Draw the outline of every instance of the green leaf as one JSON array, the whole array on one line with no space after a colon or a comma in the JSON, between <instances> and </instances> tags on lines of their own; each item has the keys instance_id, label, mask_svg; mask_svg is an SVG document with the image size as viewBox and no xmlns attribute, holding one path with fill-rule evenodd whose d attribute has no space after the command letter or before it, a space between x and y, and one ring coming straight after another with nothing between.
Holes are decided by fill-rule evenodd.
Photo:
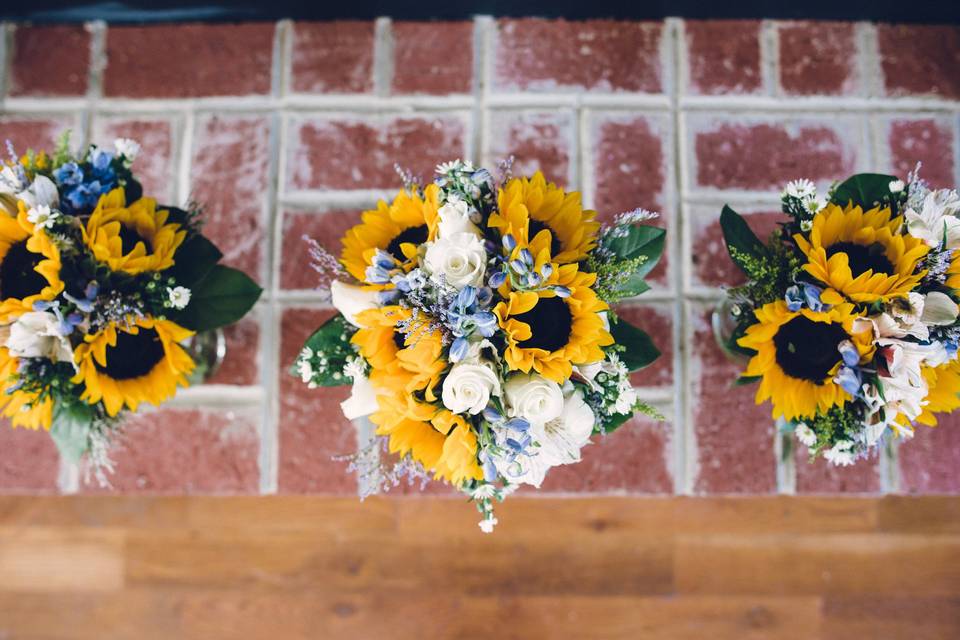
<instances>
[{"instance_id":1,"label":"green leaf","mask_svg":"<svg viewBox=\"0 0 960 640\"><path fill-rule=\"evenodd\" d=\"M241 271L221 265L215 265L206 276L191 288L191 299L189 305L181 311L170 314L172 319L186 328L199 332L218 328L238 321L252 308L262 293L262 288L248 276Z\"/></svg>"},{"instance_id":2,"label":"green leaf","mask_svg":"<svg viewBox=\"0 0 960 640\"><path fill-rule=\"evenodd\" d=\"M734 382L734 386L745 386L753 384L761 380L762 376L739 376Z\"/></svg>"},{"instance_id":3,"label":"green leaf","mask_svg":"<svg viewBox=\"0 0 960 640\"><path fill-rule=\"evenodd\" d=\"M321 386L339 386L351 383L350 379L341 374L348 355L353 355L353 351L349 344L350 336L357 330L348 323L342 315L337 314L325 323L308 338L304 346L311 349L315 353L321 353L326 356L328 364L326 370L317 372L313 380L317 384ZM299 377L295 363L291 369L291 375ZM338 377L333 376L340 373Z\"/></svg>"},{"instance_id":4,"label":"green leaf","mask_svg":"<svg viewBox=\"0 0 960 640\"><path fill-rule=\"evenodd\" d=\"M620 353L620 357L630 372L638 370L651 364L660 356L660 352L646 333L640 329L623 320L618 320L611 324L611 332L617 344L623 346L626 350Z\"/></svg>"},{"instance_id":5,"label":"green leaf","mask_svg":"<svg viewBox=\"0 0 960 640\"><path fill-rule=\"evenodd\" d=\"M724 238L731 258L740 268L746 272L747 267L742 260L742 255L756 258L762 258L766 256L767 250L763 243L758 239L744 219L731 208L725 205L720 215L720 223Z\"/></svg>"},{"instance_id":6,"label":"green leaf","mask_svg":"<svg viewBox=\"0 0 960 640\"><path fill-rule=\"evenodd\" d=\"M647 258L636 273L641 278L647 275L657 264L664 250L666 230L661 228L644 225L634 225L626 228L626 235L609 240L606 246L620 258L626 260L631 260L643 256Z\"/></svg>"},{"instance_id":7,"label":"green leaf","mask_svg":"<svg viewBox=\"0 0 960 640\"><path fill-rule=\"evenodd\" d=\"M649 290L650 286L644 279L642 275L636 274L632 274L618 289L622 298L633 297L637 296Z\"/></svg>"},{"instance_id":8,"label":"green leaf","mask_svg":"<svg viewBox=\"0 0 960 640\"><path fill-rule=\"evenodd\" d=\"M59 451L64 458L73 463L78 463L88 448L88 438L93 420L92 408L83 404L64 405L58 403L55 407L50 434Z\"/></svg>"},{"instance_id":9,"label":"green leaf","mask_svg":"<svg viewBox=\"0 0 960 640\"><path fill-rule=\"evenodd\" d=\"M879 174L870 174L866 173L855 175L838 185L834 191L831 200L835 204L844 207L851 203L864 209L868 209L884 202L889 202L893 198L889 188L889 183L898 179L894 176Z\"/></svg>"},{"instance_id":10,"label":"green leaf","mask_svg":"<svg viewBox=\"0 0 960 640\"><path fill-rule=\"evenodd\" d=\"M185 241L175 253L175 264L163 273L176 279L178 285L190 287L205 277L223 256L222 252L208 239L201 234L195 234Z\"/></svg>"},{"instance_id":11,"label":"green leaf","mask_svg":"<svg viewBox=\"0 0 960 640\"><path fill-rule=\"evenodd\" d=\"M617 429L629 420L634 415L631 413L629 414L613 414L610 419L605 422L601 427L604 432L609 434Z\"/></svg>"}]
</instances>

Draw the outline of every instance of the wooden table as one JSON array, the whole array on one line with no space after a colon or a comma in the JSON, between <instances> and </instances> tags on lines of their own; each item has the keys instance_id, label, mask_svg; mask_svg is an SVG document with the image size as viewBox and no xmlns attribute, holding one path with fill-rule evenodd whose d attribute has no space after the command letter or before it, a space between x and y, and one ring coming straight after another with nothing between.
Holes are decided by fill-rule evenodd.
<instances>
[{"instance_id":1,"label":"wooden table","mask_svg":"<svg viewBox=\"0 0 960 640\"><path fill-rule=\"evenodd\" d=\"M23 497L0 497L0 639L177 639L417 638L422 639L657 638L711 640L854 638L960 638L960 498L512 498L497 511L501 523L494 535L481 535L473 507L458 499L400 497L359 502L349 498L301 497Z\"/></svg>"}]
</instances>

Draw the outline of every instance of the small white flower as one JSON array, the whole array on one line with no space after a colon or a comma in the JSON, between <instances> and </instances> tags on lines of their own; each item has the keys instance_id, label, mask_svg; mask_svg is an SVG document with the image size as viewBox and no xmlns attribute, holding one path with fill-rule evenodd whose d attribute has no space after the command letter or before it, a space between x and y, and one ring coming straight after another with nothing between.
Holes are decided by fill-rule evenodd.
<instances>
[{"instance_id":1,"label":"small white flower","mask_svg":"<svg viewBox=\"0 0 960 640\"><path fill-rule=\"evenodd\" d=\"M297 363L298 371L301 377L302 382L306 384L311 382L314 376L314 372L311 363L306 359L300 359Z\"/></svg>"},{"instance_id":2,"label":"small white flower","mask_svg":"<svg viewBox=\"0 0 960 640\"><path fill-rule=\"evenodd\" d=\"M488 483L484 483L479 485L472 491L471 495L474 500L481 501L491 499L495 497L497 490L496 485Z\"/></svg>"},{"instance_id":3,"label":"small white flower","mask_svg":"<svg viewBox=\"0 0 960 640\"><path fill-rule=\"evenodd\" d=\"M628 386L627 388L622 390L618 396L614 408L615 412L619 414L629 414L632 410L637 401L637 393L632 387Z\"/></svg>"},{"instance_id":4,"label":"small white flower","mask_svg":"<svg viewBox=\"0 0 960 640\"><path fill-rule=\"evenodd\" d=\"M354 380L365 375L365 368L362 360L359 356L355 358L348 358L344 367L343 372L344 375Z\"/></svg>"},{"instance_id":5,"label":"small white flower","mask_svg":"<svg viewBox=\"0 0 960 640\"><path fill-rule=\"evenodd\" d=\"M849 466L854 464L855 460L855 456L853 450L854 446L854 442L850 441L839 441L831 449L827 450L824 454L825 459L832 464L838 466Z\"/></svg>"},{"instance_id":6,"label":"small white flower","mask_svg":"<svg viewBox=\"0 0 960 640\"><path fill-rule=\"evenodd\" d=\"M351 325L358 326L357 315L364 311L380 306L378 292L365 290L364 288L335 280L330 284L331 301L334 306Z\"/></svg>"},{"instance_id":7,"label":"small white flower","mask_svg":"<svg viewBox=\"0 0 960 640\"><path fill-rule=\"evenodd\" d=\"M803 205L808 212L812 214L816 214L828 205L827 198L812 196L804 200Z\"/></svg>"},{"instance_id":8,"label":"small white flower","mask_svg":"<svg viewBox=\"0 0 960 640\"><path fill-rule=\"evenodd\" d=\"M510 417L522 417L532 423L544 424L560 416L564 407L564 400L562 390L558 384L537 374L517 374L510 378L504 386L504 392Z\"/></svg>"},{"instance_id":9,"label":"small white flower","mask_svg":"<svg viewBox=\"0 0 960 640\"><path fill-rule=\"evenodd\" d=\"M313 352L311 348L307 346L304 346L300 353L300 358L308 359L313 357Z\"/></svg>"},{"instance_id":10,"label":"small white flower","mask_svg":"<svg viewBox=\"0 0 960 640\"><path fill-rule=\"evenodd\" d=\"M117 154L125 158L128 162L132 163L140 152L141 150L141 145L134 140L127 138L117 138L114 142L114 146L117 152Z\"/></svg>"},{"instance_id":11,"label":"small white flower","mask_svg":"<svg viewBox=\"0 0 960 640\"><path fill-rule=\"evenodd\" d=\"M801 231L805 232L809 232L812 228L813 224L812 220L803 220L800 224Z\"/></svg>"},{"instance_id":12,"label":"small white flower","mask_svg":"<svg viewBox=\"0 0 960 640\"><path fill-rule=\"evenodd\" d=\"M185 309L191 300L191 289L181 286L171 288L167 287L168 299L168 305L173 308L178 309Z\"/></svg>"},{"instance_id":13,"label":"small white flower","mask_svg":"<svg viewBox=\"0 0 960 640\"><path fill-rule=\"evenodd\" d=\"M54 314L46 312L29 312L23 314L9 327L9 335L4 343L12 356L19 358L45 358L55 362L73 362L73 350L69 339L60 333L60 322Z\"/></svg>"},{"instance_id":14,"label":"small white flower","mask_svg":"<svg viewBox=\"0 0 960 640\"><path fill-rule=\"evenodd\" d=\"M888 186L890 192L895 194L903 191L905 187L904 181L898 179L897 180L891 181Z\"/></svg>"},{"instance_id":15,"label":"small white flower","mask_svg":"<svg viewBox=\"0 0 960 640\"><path fill-rule=\"evenodd\" d=\"M31 208L27 213L27 220L37 228L50 229L60 216L59 212L51 209L48 205L42 204Z\"/></svg>"},{"instance_id":16,"label":"small white flower","mask_svg":"<svg viewBox=\"0 0 960 640\"><path fill-rule=\"evenodd\" d=\"M436 170L437 174L445 174L454 171L458 171L472 172L474 169L471 162L458 159L437 165Z\"/></svg>"},{"instance_id":17,"label":"small white flower","mask_svg":"<svg viewBox=\"0 0 960 640\"><path fill-rule=\"evenodd\" d=\"M496 524L498 524L498 519L495 517L490 517L482 520L478 523L478 525L483 533L492 533Z\"/></svg>"},{"instance_id":18,"label":"small white flower","mask_svg":"<svg viewBox=\"0 0 960 640\"><path fill-rule=\"evenodd\" d=\"M501 392L500 382L491 365L480 362L461 362L454 365L443 382L442 389L442 400L445 407L454 413L461 414L465 413L476 415L485 409L489 403L491 396L499 396Z\"/></svg>"},{"instance_id":19,"label":"small white flower","mask_svg":"<svg viewBox=\"0 0 960 640\"><path fill-rule=\"evenodd\" d=\"M816 187L814 183L807 179L799 179L788 183L782 195L799 199L804 199L815 194L816 192Z\"/></svg>"},{"instance_id":20,"label":"small white flower","mask_svg":"<svg viewBox=\"0 0 960 640\"><path fill-rule=\"evenodd\" d=\"M477 287L482 286L486 268L487 254L484 242L481 238L469 232L458 232L430 244L424 256L424 265L436 282L443 280L449 285L459 289L469 285Z\"/></svg>"},{"instance_id":21,"label":"small white flower","mask_svg":"<svg viewBox=\"0 0 960 640\"><path fill-rule=\"evenodd\" d=\"M809 426L804 423L798 423L795 429L795 434L798 440L804 445L808 447L811 447L815 445L817 441L817 435Z\"/></svg>"}]
</instances>

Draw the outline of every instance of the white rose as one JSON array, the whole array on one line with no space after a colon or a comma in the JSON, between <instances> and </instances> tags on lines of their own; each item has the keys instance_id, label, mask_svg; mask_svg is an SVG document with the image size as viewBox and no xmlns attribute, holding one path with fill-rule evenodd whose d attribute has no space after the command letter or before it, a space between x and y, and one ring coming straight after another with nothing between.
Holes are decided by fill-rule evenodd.
<instances>
[{"instance_id":1,"label":"white rose","mask_svg":"<svg viewBox=\"0 0 960 640\"><path fill-rule=\"evenodd\" d=\"M470 219L470 206L464 201L459 199L451 198L438 211L438 238L449 237L457 233L467 232L478 237L483 234Z\"/></svg>"},{"instance_id":2,"label":"white rose","mask_svg":"<svg viewBox=\"0 0 960 640\"><path fill-rule=\"evenodd\" d=\"M46 358L54 362L73 362L73 352L72 347L68 339L60 334L60 323L54 314L43 312L29 312L22 315L12 324L5 344L13 356L19 358Z\"/></svg>"},{"instance_id":3,"label":"white rose","mask_svg":"<svg viewBox=\"0 0 960 640\"><path fill-rule=\"evenodd\" d=\"M501 392L500 383L496 374L489 365L477 362L462 362L453 366L442 385L442 400L445 407L454 413L460 414L465 413L476 415L489 405L490 396L499 396Z\"/></svg>"},{"instance_id":4,"label":"white rose","mask_svg":"<svg viewBox=\"0 0 960 640\"><path fill-rule=\"evenodd\" d=\"M334 280L331 284L331 296L333 305L351 325L358 326L356 316L362 312L379 306L379 296L377 291L369 291L357 286Z\"/></svg>"},{"instance_id":5,"label":"white rose","mask_svg":"<svg viewBox=\"0 0 960 640\"><path fill-rule=\"evenodd\" d=\"M515 375L506 382L504 389L507 405L507 412L510 417L523 417L532 424L544 424L558 417L563 412L564 400L561 388L558 384L539 375L531 373Z\"/></svg>"},{"instance_id":6,"label":"white rose","mask_svg":"<svg viewBox=\"0 0 960 640\"><path fill-rule=\"evenodd\" d=\"M428 246L424 259L426 268L436 282L440 282L442 276L448 285L460 289L468 285L477 287L482 286L486 268L487 254L483 240L468 232L459 232L438 240Z\"/></svg>"},{"instance_id":7,"label":"white rose","mask_svg":"<svg viewBox=\"0 0 960 640\"><path fill-rule=\"evenodd\" d=\"M353 381L351 397L341 403L341 408L344 415L348 420L354 420L374 413L378 408L375 388L373 386L366 377L362 375L358 375Z\"/></svg>"}]
</instances>

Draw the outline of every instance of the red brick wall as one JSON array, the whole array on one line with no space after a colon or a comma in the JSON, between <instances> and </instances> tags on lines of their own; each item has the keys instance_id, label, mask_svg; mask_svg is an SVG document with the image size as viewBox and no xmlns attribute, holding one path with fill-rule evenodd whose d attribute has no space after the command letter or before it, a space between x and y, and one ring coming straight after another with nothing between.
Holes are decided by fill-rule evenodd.
<instances>
[{"instance_id":1,"label":"red brick wall","mask_svg":"<svg viewBox=\"0 0 960 640\"><path fill-rule=\"evenodd\" d=\"M736 370L715 347L708 316L722 284L737 277L723 250L716 218L722 204L729 201L767 229L775 221L779 185L801 176L823 183L861 169L904 172L923 160L925 176L937 185L957 184L960 167L960 28L795 22L581 22L481 19L458 23L358 22L131 27L7 25L0 132L20 149L49 144L66 127L80 140L108 142L116 135L137 137L147 148L137 167L150 191L175 204L193 198L206 204L209 229L232 263L257 275L268 291L252 316L228 332L229 357L213 384L183 393L171 406L130 420L114 483L120 492L282 492L353 493L356 483L333 458L356 448L354 428L338 415L344 390L310 391L285 373L304 338L331 310L316 291L301 236L308 232L329 248L362 209L395 190L394 161L425 175L438 160L464 156L486 164L513 152L521 172L542 169L551 179L583 191L585 201L606 217L635 206L658 208L670 233L669 249L651 292L621 310L651 333L666 355L634 381L669 417L663 424L639 420L585 450L583 463L554 472L545 491L617 493L960 492L960 416L919 434L880 460L850 470L828 470L777 443L767 407L754 407L751 388L730 388ZM61 463L46 434L0 429L0 490L10 492L88 491L77 470Z\"/></svg>"}]
</instances>

